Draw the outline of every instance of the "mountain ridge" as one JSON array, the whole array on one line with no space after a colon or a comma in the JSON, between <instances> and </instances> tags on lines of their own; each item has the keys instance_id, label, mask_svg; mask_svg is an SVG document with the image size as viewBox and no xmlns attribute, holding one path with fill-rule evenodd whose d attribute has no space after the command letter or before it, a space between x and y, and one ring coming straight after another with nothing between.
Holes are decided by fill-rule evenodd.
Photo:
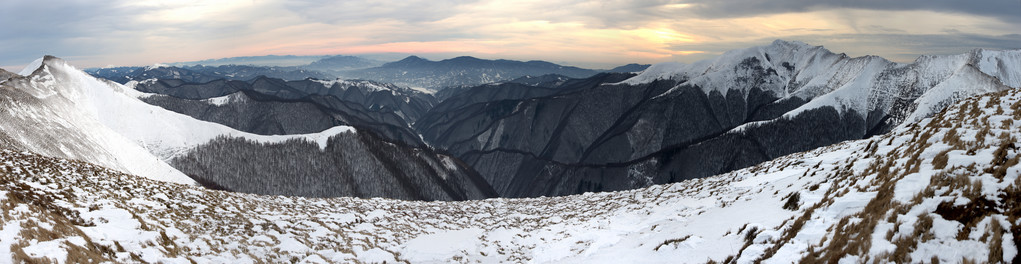
<instances>
[{"instance_id":1,"label":"mountain ridge","mask_svg":"<svg viewBox=\"0 0 1021 264\"><path fill-rule=\"evenodd\" d=\"M923 262L977 262L1000 263L1019 260L1021 198L1021 154L1014 143L1021 134L1021 90L1013 89L966 98L931 117L895 129L891 133L788 155L758 165L716 176L625 191L520 199L492 199L463 202L426 202L347 198L315 199L220 192L185 185L163 184L78 161L57 159L0 149L0 207L8 211L0 224L13 231L0 233L0 250L9 249L12 257L27 260L56 259L87 254L93 259L128 262L135 258L151 262L281 262L295 259L313 262L610 262L625 258L638 262Z\"/></svg>"},{"instance_id":2,"label":"mountain ridge","mask_svg":"<svg viewBox=\"0 0 1021 264\"><path fill-rule=\"evenodd\" d=\"M54 57L44 57L28 77L22 77L15 81L2 83L4 95L4 120L20 120L0 123L1 140L12 141L22 149L50 156L81 159L160 180L195 184L193 179L201 179L204 184L222 186L237 191L284 195L392 197L398 198L432 200L477 199L493 196L486 185L479 185L473 170L441 154L387 142L348 126L335 126L315 133L291 135L257 135L236 130L221 124L202 121L143 102L138 99L147 95L129 87L93 77ZM315 155L337 159L350 165L343 168L317 166L313 160L291 161L287 154ZM343 173L341 169L359 170L366 167L387 167L356 179L336 178L337 173L350 176L351 172ZM254 167L258 165L275 167L284 171L263 170L237 175L240 170L224 169L233 166ZM257 183L269 179L285 179L274 185L263 186ZM315 171L316 178L302 177L303 169ZM330 178L335 185L323 185L322 177ZM325 150L334 154L345 153L352 156L321 155ZM235 150L255 148L260 152L239 152ZM391 163L397 162L415 165L401 167ZM344 189L338 187L358 185L357 189Z\"/></svg>"},{"instance_id":3,"label":"mountain ridge","mask_svg":"<svg viewBox=\"0 0 1021 264\"><path fill-rule=\"evenodd\" d=\"M923 118L966 96L1011 88L996 80L1019 86L1014 68L1021 68L1020 50L929 57L914 64L897 64L875 56L852 58L800 42L775 41L769 45L731 51L717 58L690 64L669 63L654 65L636 76L620 82L587 84L549 95L500 101L478 102L455 109L437 108L414 125L432 145L446 149L475 167L505 196L561 195L591 191L617 190L707 176L745 167L783 155L840 142L884 133L896 126ZM546 190L528 189L532 185L557 186ZM455 95L447 100L465 101Z\"/></svg>"}]
</instances>

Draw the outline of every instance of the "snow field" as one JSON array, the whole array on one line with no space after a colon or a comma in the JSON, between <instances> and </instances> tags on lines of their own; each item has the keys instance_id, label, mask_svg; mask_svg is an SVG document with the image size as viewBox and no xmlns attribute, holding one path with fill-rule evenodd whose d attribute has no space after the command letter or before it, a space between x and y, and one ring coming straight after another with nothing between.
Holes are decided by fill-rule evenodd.
<instances>
[{"instance_id":1,"label":"snow field","mask_svg":"<svg viewBox=\"0 0 1021 264\"><path fill-rule=\"evenodd\" d=\"M12 202L12 194L34 193L43 198L65 218L74 219L77 211L83 225L23 216L4 218L1 241L20 241L15 224L27 220L80 230L87 242L83 248L117 248L103 256L117 262L135 258L168 262L194 261L199 263L304 261L309 263L405 261L415 263L480 262L595 263L624 260L649 263L700 263L720 261L780 263L834 260L840 262L948 262L1009 260L1017 256L1016 236L1008 228L1020 224L1017 205L1004 198L1019 194L1019 150L1004 146L1021 136L1021 93L1017 89L965 100L946 111L883 136L844 143L783 157L754 167L712 177L628 191L526 199L495 199L461 202L425 202L350 198L316 199L227 193L183 185L163 184L81 163L6 151L0 153L5 180L0 191L7 196L0 204L29 215L42 209L30 210L31 202ZM67 243L51 243L36 247L12 247L12 254L32 251L57 260L66 252L74 252ZM985 200L992 201L994 210L964 210L963 216L952 211ZM946 154L946 165L933 161Z\"/></svg>"}]
</instances>

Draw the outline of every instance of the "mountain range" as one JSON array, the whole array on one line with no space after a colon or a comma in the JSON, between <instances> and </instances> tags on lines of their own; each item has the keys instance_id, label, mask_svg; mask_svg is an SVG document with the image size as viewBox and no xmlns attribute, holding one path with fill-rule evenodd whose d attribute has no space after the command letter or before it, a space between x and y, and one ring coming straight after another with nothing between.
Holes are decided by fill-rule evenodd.
<instances>
[{"instance_id":1,"label":"mountain range","mask_svg":"<svg viewBox=\"0 0 1021 264\"><path fill-rule=\"evenodd\" d=\"M19 74L4 81L0 102L4 104L0 137L11 143L6 147L50 156L82 160L154 179L183 183L199 183L208 187L242 192L317 197L353 196L429 200L459 200L491 197L496 194L474 171L451 157L411 145L385 141L373 131L345 125L337 125L314 133L283 135L258 135L240 131L224 125L204 121L142 102L151 95L120 84L92 77L56 57L46 57L36 61ZM299 155L308 155L308 159L294 159Z\"/></svg>"},{"instance_id":2,"label":"mountain range","mask_svg":"<svg viewBox=\"0 0 1021 264\"><path fill-rule=\"evenodd\" d=\"M380 81L415 87L429 88L438 90L449 86L475 85L513 79L525 76L536 76L548 74L556 74L576 78L590 77L599 71L567 66L563 66L543 61L530 61L526 62L506 60L485 60L467 56L458 57L439 61L431 61L415 56L410 56L399 61L387 63L378 67L348 71L340 73L340 77L363 79Z\"/></svg>"},{"instance_id":3,"label":"mountain range","mask_svg":"<svg viewBox=\"0 0 1021 264\"><path fill-rule=\"evenodd\" d=\"M476 86L460 85L435 96L384 82L335 79L287 80L262 76L247 81L191 78L172 67L146 67L145 72L171 72L170 77L128 81L125 85L88 79L69 66L29 68L11 83L24 90L66 90L83 93L50 76L75 75L74 81L97 90L109 90L144 113L160 113L155 116L138 115L137 120L187 119L204 125L175 125L164 130L140 132L128 122L106 118L123 106L115 105L99 110L88 104L84 107L99 123L127 138L118 142L135 152L146 151L151 156L119 153L86 144L62 152L70 143L31 151L63 158L81 158L97 152L89 161L123 170L143 163L118 164L119 154L156 161L128 172L145 175L156 166L182 180L197 180L209 186L243 192L313 196L379 196L410 199L454 199L555 196L630 189L700 178L740 169L789 154L846 141L885 134L896 127L928 117L964 97L1021 87L1021 74L1012 70L1021 64L1019 51L976 50L965 55L924 56L912 63L895 63L873 55L854 58L801 42L776 41L768 45L731 51L713 59L690 64L663 63L639 72L599 73L585 79L553 74L532 75ZM480 69L506 67L561 69L565 72L593 73L542 62L493 61L464 57L435 62L413 57L371 69L414 69L439 74L470 66ZM386 175L370 177L369 187L399 183L405 190L398 193L350 188L352 168L386 166ZM304 190L304 184L321 180L323 176L337 181L324 189ZM30 121L9 129L7 135L28 134ZM49 139L14 139L14 145L36 146ZM425 193L415 193L417 183L437 187ZM358 131L353 137L327 131ZM299 162L288 160L289 156L308 155ZM106 95L88 97L95 101L109 100ZM69 99L60 105L82 104ZM255 164L275 166L280 169L261 168ZM66 65L54 57L52 65ZM299 139L319 143L305 145Z\"/></svg>"},{"instance_id":4,"label":"mountain range","mask_svg":"<svg viewBox=\"0 0 1021 264\"><path fill-rule=\"evenodd\" d=\"M964 97L1021 87L1021 51L976 50L966 54L946 56L924 56L909 64L895 63L876 56L851 57L799 42L776 41L772 44L727 52L719 57L689 65L668 63L655 65L639 74L604 74L549 87L480 86L445 99L414 124L427 142L460 158L481 173L502 197L528 197L576 194L591 191L624 190L709 176L751 166L777 157L845 141L887 133L895 127L925 118Z\"/></svg>"},{"instance_id":5,"label":"mountain range","mask_svg":"<svg viewBox=\"0 0 1021 264\"><path fill-rule=\"evenodd\" d=\"M491 61L465 57L433 62L416 57L355 71L390 74L393 69L419 69L405 80L451 86L434 94L387 82L306 76L299 79L258 76L242 80L223 78L224 72L148 66L118 82L93 76L52 55L38 59L18 73L0 72L0 262L149 262L153 263L328 262L416 263L481 262L600 263L604 262L813 263L1021 262L1021 146L1021 50L977 50L957 55L922 56L910 63L898 63L874 56L852 57L805 43L779 40L766 45L730 51L712 59L689 64L667 63L573 77L564 72L585 71L541 62ZM513 69L518 78L492 69ZM531 75L524 69L546 69ZM500 78L474 78L499 73Z\"/></svg>"},{"instance_id":6,"label":"mountain range","mask_svg":"<svg viewBox=\"0 0 1021 264\"><path fill-rule=\"evenodd\" d=\"M340 124L371 128L385 137L407 144L420 146L423 142L408 124L415 121L436 103L433 97L420 92L388 84L369 81L323 80L309 79L298 81L287 81L280 79L261 77L249 82L218 80L202 83L190 83L177 79L153 80L129 83L134 89L153 94L141 99L149 103L203 120L224 124L242 130L260 134L289 134L315 132Z\"/></svg>"},{"instance_id":7,"label":"mountain range","mask_svg":"<svg viewBox=\"0 0 1021 264\"><path fill-rule=\"evenodd\" d=\"M963 98L928 117L902 123L887 133L788 155L725 174L625 191L523 199L491 199L462 202L429 202L348 198L310 198L261 195L215 191L191 185L159 182L80 161L49 157L22 151L0 150L0 227L0 256L15 262L222 262L409 263L468 262L615 263L621 261L652 263L753 263L757 262L804 263L878 262L883 263L1004 263L1020 261L1021 221L1021 168L1017 140L1021 135L1021 89L1011 88L998 92ZM0 82L4 91L20 88L17 80Z\"/></svg>"},{"instance_id":8,"label":"mountain range","mask_svg":"<svg viewBox=\"0 0 1021 264\"><path fill-rule=\"evenodd\" d=\"M85 69L94 76L122 83L152 79L179 79L189 82L207 82L219 79L248 81L261 76L290 80L302 80L307 78L324 79L333 79L339 77L346 79L370 80L435 91L457 86L473 86L492 82L509 81L523 77L553 74L577 78L589 77L599 72L635 72L643 70L651 65L630 64L607 70L593 70L555 64L543 61L488 60L465 56L438 61L431 61L413 55L399 61L386 63L359 57L339 55L320 58L306 65L288 66L265 66L228 64L213 66L172 64L178 66L160 65L141 67L118 67ZM259 61L258 59L241 57L242 61ZM235 61L228 58L223 61Z\"/></svg>"}]
</instances>

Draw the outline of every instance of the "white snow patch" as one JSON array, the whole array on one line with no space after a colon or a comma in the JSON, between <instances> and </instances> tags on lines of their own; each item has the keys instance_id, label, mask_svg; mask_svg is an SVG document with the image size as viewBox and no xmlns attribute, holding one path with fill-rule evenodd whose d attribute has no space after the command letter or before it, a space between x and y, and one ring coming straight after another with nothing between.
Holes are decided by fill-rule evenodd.
<instances>
[{"instance_id":1,"label":"white snow patch","mask_svg":"<svg viewBox=\"0 0 1021 264\"><path fill-rule=\"evenodd\" d=\"M205 99L203 101L212 105L218 106L222 106L230 102L233 94L232 95L228 95L217 97L216 97Z\"/></svg>"},{"instance_id":2,"label":"white snow patch","mask_svg":"<svg viewBox=\"0 0 1021 264\"><path fill-rule=\"evenodd\" d=\"M423 235L417 237L405 243L402 249L402 256L406 256L411 257L410 261L415 262L421 262L444 261L449 259L462 251L476 252L479 235L483 233L483 229L473 228L468 229L444 231L431 234Z\"/></svg>"},{"instance_id":3,"label":"white snow patch","mask_svg":"<svg viewBox=\"0 0 1021 264\"><path fill-rule=\"evenodd\" d=\"M27 76L31 75L34 71L38 69L42 66L44 58L40 58L33 61L24 67L18 74L22 76Z\"/></svg>"}]
</instances>

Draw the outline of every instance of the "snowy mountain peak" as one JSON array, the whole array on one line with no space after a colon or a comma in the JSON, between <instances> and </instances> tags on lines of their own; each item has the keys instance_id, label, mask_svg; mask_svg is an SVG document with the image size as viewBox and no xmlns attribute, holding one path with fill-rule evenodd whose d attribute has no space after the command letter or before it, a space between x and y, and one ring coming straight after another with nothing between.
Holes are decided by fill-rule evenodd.
<instances>
[{"instance_id":1,"label":"snowy mountain peak","mask_svg":"<svg viewBox=\"0 0 1021 264\"><path fill-rule=\"evenodd\" d=\"M814 46L798 41L776 40L769 45L746 48L728 51L715 58L700 61L690 64L671 63L673 62L656 64L634 77L623 82L632 85L649 82L660 79L672 79L680 81L709 82L720 80L734 79L738 76L752 74L756 71L781 78L772 81L786 81L799 72L803 65L818 63L820 59L830 57L841 57L820 46ZM693 80L701 76L703 80ZM712 89L707 88L707 93Z\"/></svg>"},{"instance_id":2,"label":"snowy mountain peak","mask_svg":"<svg viewBox=\"0 0 1021 264\"><path fill-rule=\"evenodd\" d=\"M801 41L794 40L790 40L776 39L769 45L774 46L789 46L808 47L808 48L815 47L823 47L821 46L814 46Z\"/></svg>"},{"instance_id":3,"label":"snowy mountain peak","mask_svg":"<svg viewBox=\"0 0 1021 264\"><path fill-rule=\"evenodd\" d=\"M692 64L664 63L655 65L620 84L635 85L666 79L678 81L677 88L667 91L664 95L680 91L679 87L697 86L707 94L718 92L725 95L735 90L747 96L752 89L771 93L779 100L807 101L802 105L784 115L788 119L809 110L830 106L842 112L848 110L863 116L881 112L890 119L890 123L899 123L904 120L915 121L934 113L951 103L968 96L1021 86L1021 50L990 50L978 49L964 54L952 55L922 56L910 64L895 63L877 56L848 57L844 54L836 54L820 46L812 46L802 42L777 40L768 45L728 51L714 59L700 61Z\"/></svg>"},{"instance_id":4,"label":"snowy mountain peak","mask_svg":"<svg viewBox=\"0 0 1021 264\"><path fill-rule=\"evenodd\" d=\"M181 183L195 183L187 176L170 166L166 162L196 147L219 137L240 138L261 143L277 143L295 139L313 142L325 149L328 138L339 133L354 132L353 127L339 126L317 133L279 136L264 136L241 132L223 125L202 121L143 102L139 98L147 95L129 87L106 80L95 78L55 57L48 56L38 60L39 66L29 75L2 84L11 87L9 93L0 96L17 97L17 100L0 100L0 108L9 110L1 113L3 120L19 120L0 123L0 134L14 135L17 142L27 150L49 156L83 160L150 178Z\"/></svg>"},{"instance_id":5,"label":"snowy mountain peak","mask_svg":"<svg viewBox=\"0 0 1021 264\"><path fill-rule=\"evenodd\" d=\"M34 72L42 67L43 63L43 61L47 59L48 58L56 58L54 57L49 55L45 55L45 56L37 59L33 61L24 67L17 75L26 76L30 75Z\"/></svg>"},{"instance_id":6,"label":"snowy mountain peak","mask_svg":"<svg viewBox=\"0 0 1021 264\"><path fill-rule=\"evenodd\" d=\"M156 64L151 65L144 68L146 71L152 70L160 68L165 68L172 67L169 65L160 63L156 63Z\"/></svg>"}]
</instances>

